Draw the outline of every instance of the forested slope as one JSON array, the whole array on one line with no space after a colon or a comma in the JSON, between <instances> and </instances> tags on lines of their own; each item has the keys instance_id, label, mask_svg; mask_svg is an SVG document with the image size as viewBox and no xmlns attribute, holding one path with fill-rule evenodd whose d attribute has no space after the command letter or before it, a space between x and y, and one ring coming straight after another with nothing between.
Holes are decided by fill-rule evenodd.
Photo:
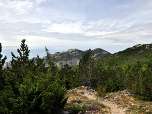
<instances>
[{"instance_id":1,"label":"forested slope","mask_svg":"<svg viewBox=\"0 0 152 114\"><path fill-rule=\"evenodd\" d=\"M152 101L152 69L151 44L141 45L137 45L133 47L106 57L101 58L98 60L94 60L94 55L92 50L90 49L86 52L80 60L79 65L71 67L68 64L64 65L59 69L55 64L55 63L50 55L49 51L46 47L46 60L48 64L47 68L43 62L45 60L38 57L37 55L36 65L34 61L29 59L29 55L30 51L25 43L25 38L21 42L21 48L17 50L20 56L15 56L12 52L12 59L11 63L12 65L12 69L6 69L2 70L2 67L5 62L6 58L5 56L2 60L2 55L0 55L0 103L0 113L10 114L11 113L19 113L23 114L30 113L34 114L43 113L49 114L51 113L56 114L60 114L64 108L68 98L64 98L66 93L66 90L81 86L88 86L95 89L98 93L99 96L104 96L108 92L112 92L126 89L130 91L133 95L135 97L139 99ZM2 50L2 46L0 46L0 54Z\"/></svg>"}]
</instances>

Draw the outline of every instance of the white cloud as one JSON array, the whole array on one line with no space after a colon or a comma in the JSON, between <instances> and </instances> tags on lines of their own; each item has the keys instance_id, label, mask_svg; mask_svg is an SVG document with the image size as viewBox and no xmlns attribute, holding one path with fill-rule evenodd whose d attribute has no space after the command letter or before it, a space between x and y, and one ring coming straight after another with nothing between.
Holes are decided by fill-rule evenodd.
<instances>
[{"instance_id":1,"label":"white cloud","mask_svg":"<svg viewBox=\"0 0 152 114\"><path fill-rule=\"evenodd\" d=\"M47 1L48 0L36 0L36 3L39 4L40 4Z\"/></svg>"},{"instance_id":2,"label":"white cloud","mask_svg":"<svg viewBox=\"0 0 152 114\"><path fill-rule=\"evenodd\" d=\"M70 47L78 48L79 47L83 48L84 45L85 49L87 47L100 46L98 47L113 45L117 46L128 45L133 45L137 43L152 42L152 14L152 0L142 0L138 1L134 0L132 1L124 0L120 2L119 0L106 1L96 0L97 1L91 0L87 1L77 0L64 0L66 1L58 0L0 0L0 40L4 46L19 46L21 41L23 38L27 39L27 44L30 46L35 46L39 47L47 45L51 45L61 50L63 45L65 51L67 49Z\"/></svg>"},{"instance_id":3,"label":"white cloud","mask_svg":"<svg viewBox=\"0 0 152 114\"><path fill-rule=\"evenodd\" d=\"M127 44L121 43L112 43L109 45L125 45Z\"/></svg>"},{"instance_id":4,"label":"white cloud","mask_svg":"<svg viewBox=\"0 0 152 114\"><path fill-rule=\"evenodd\" d=\"M8 1L5 3L6 7L5 8L12 12L14 13L12 14L17 14L17 15L29 13L33 8L33 3L28 1Z\"/></svg>"},{"instance_id":5,"label":"white cloud","mask_svg":"<svg viewBox=\"0 0 152 114\"><path fill-rule=\"evenodd\" d=\"M6 1L0 2L1 5L0 5L0 9L2 9L0 12L0 20L4 21L8 23L9 22L16 22L21 21L26 19L30 16L32 11L33 11L34 7L34 4L32 2L26 1L22 1L12 0L14 1L10 0L8 0Z\"/></svg>"},{"instance_id":6,"label":"white cloud","mask_svg":"<svg viewBox=\"0 0 152 114\"><path fill-rule=\"evenodd\" d=\"M46 30L43 31L49 32L53 32L66 33L82 33L81 29L80 31L81 22L77 22L75 23L67 23L55 24L51 24L51 27L47 27L49 28Z\"/></svg>"},{"instance_id":7,"label":"white cloud","mask_svg":"<svg viewBox=\"0 0 152 114\"><path fill-rule=\"evenodd\" d=\"M101 36L106 35L111 34L116 32L108 32L102 31L98 31L96 32L89 32L85 33L85 36L99 36L103 37ZM98 38L100 37L96 37Z\"/></svg>"}]
</instances>

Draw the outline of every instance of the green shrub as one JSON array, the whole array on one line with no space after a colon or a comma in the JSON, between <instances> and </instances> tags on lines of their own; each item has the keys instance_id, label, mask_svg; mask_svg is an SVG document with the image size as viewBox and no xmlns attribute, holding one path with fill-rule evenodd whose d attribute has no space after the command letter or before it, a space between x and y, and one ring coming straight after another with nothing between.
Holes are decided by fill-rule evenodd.
<instances>
[{"instance_id":1,"label":"green shrub","mask_svg":"<svg viewBox=\"0 0 152 114\"><path fill-rule=\"evenodd\" d=\"M103 87L100 85L98 85L97 90L97 96L102 97L104 97L106 94L106 87L107 86Z\"/></svg>"},{"instance_id":2,"label":"green shrub","mask_svg":"<svg viewBox=\"0 0 152 114\"><path fill-rule=\"evenodd\" d=\"M84 105L82 106L77 104L73 104L73 107L71 109L71 113L74 114L78 114L81 110L81 112L85 112L86 110L86 106Z\"/></svg>"},{"instance_id":3,"label":"green shrub","mask_svg":"<svg viewBox=\"0 0 152 114\"><path fill-rule=\"evenodd\" d=\"M76 99L72 99L71 102L76 103L81 103L83 101L81 99L77 98Z\"/></svg>"},{"instance_id":4,"label":"green shrub","mask_svg":"<svg viewBox=\"0 0 152 114\"><path fill-rule=\"evenodd\" d=\"M87 111L94 111L102 109L100 108L105 108L105 106L101 103L99 101L93 100L88 100L86 101L85 102Z\"/></svg>"},{"instance_id":5,"label":"green shrub","mask_svg":"<svg viewBox=\"0 0 152 114\"><path fill-rule=\"evenodd\" d=\"M54 76L51 75L53 74L48 72L47 74L41 73L42 74L35 76L31 74L33 73L29 71L27 75L26 73L27 78L23 78L23 83L19 85L12 85L15 83L10 83L11 78L9 78L7 77L8 86L5 86L5 90L4 88L1 92L0 90L0 107L1 113L5 113L12 114L10 113L26 114L30 114L28 113L34 114L43 113L47 114L54 113L52 114L57 114L61 113L62 109L63 109L65 104L66 104L67 98L64 99L64 96L66 92L66 88L65 85L61 84L61 80L58 79L58 75ZM30 74L31 78L28 78ZM4 74L8 74L10 73L6 73ZM34 81L32 80L35 79Z\"/></svg>"}]
</instances>

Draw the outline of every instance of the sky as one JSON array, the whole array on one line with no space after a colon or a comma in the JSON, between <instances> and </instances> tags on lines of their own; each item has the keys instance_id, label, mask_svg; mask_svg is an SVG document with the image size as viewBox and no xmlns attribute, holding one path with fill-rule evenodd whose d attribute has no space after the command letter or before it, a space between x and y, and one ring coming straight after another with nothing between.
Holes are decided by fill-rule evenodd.
<instances>
[{"instance_id":1,"label":"sky","mask_svg":"<svg viewBox=\"0 0 152 114\"><path fill-rule=\"evenodd\" d=\"M75 49L85 50L92 49L101 48L113 54L114 53L124 50L137 44L152 44L152 0L0 0L0 42L2 45L2 53L3 57L7 56L6 62L12 60L11 51L17 56L19 55L16 48L20 48L22 38L26 40L25 44L27 44L30 51L29 58L36 57L38 53L40 57L46 56L45 47L46 46L51 54L58 52L66 51L69 49Z\"/></svg>"}]
</instances>

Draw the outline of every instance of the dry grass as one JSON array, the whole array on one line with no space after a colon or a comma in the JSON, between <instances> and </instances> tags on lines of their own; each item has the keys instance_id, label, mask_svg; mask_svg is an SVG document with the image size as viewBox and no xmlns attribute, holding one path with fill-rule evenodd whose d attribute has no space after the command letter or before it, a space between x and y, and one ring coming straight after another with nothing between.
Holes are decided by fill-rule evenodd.
<instances>
[{"instance_id":1,"label":"dry grass","mask_svg":"<svg viewBox=\"0 0 152 114\"><path fill-rule=\"evenodd\" d=\"M134 98L131 96L123 96L120 91L118 94L114 93L108 93L106 97L106 101L107 100L114 102L119 105L119 106L124 108L126 107L128 108L126 112L126 114L152 114L152 102L148 101L139 100ZM119 95L119 98L116 100L113 99L118 95Z\"/></svg>"}]
</instances>

